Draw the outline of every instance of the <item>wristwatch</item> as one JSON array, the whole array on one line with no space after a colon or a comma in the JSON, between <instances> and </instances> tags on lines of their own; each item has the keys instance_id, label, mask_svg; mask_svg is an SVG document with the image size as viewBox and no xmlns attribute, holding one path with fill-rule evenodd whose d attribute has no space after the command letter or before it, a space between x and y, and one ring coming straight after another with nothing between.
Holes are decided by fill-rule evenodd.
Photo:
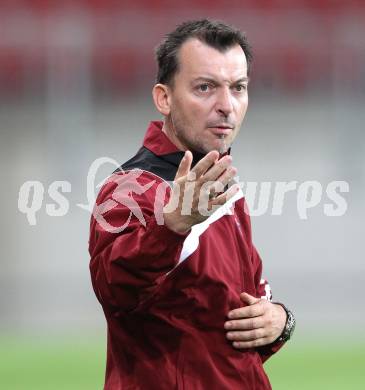
<instances>
[{"instance_id":1,"label":"wristwatch","mask_svg":"<svg viewBox=\"0 0 365 390\"><path fill-rule=\"evenodd\" d=\"M281 306L282 306L285 311L287 315L287 318L285 326L282 333L281 334L277 340L279 342L284 342L288 341L291 337L293 333L295 328L296 322L295 318L293 314L286 306L281 303L277 302L272 302Z\"/></svg>"}]
</instances>

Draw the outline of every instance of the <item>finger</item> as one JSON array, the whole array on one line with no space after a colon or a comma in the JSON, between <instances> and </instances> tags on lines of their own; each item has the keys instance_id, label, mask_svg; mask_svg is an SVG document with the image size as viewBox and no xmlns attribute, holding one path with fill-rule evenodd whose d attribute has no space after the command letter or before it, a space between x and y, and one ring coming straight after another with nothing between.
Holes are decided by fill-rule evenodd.
<instances>
[{"instance_id":1,"label":"finger","mask_svg":"<svg viewBox=\"0 0 365 390\"><path fill-rule=\"evenodd\" d=\"M265 329L261 328L258 329L246 331L238 331L228 332L226 335L227 339L233 341L250 341L266 337L266 333Z\"/></svg>"},{"instance_id":2,"label":"finger","mask_svg":"<svg viewBox=\"0 0 365 390\"><path fill-rule=\"evenodd\" d=\"M219 193L220 195L225 191L225 187L229 184L236 175L237 173L237 168L233 167L228 167L217 180L215 180L205 181L206 177L204 174L203 178L205 182L202 186L207 186L208 184L208 192L215 194Z\"/></svg>"},{"instance_id":3,"label":"finger","mask_svg":"<svg viewBox=\"0 0 365 390\"><path fill-rule=\"evenodd\" d=\"M228 190L216 197L211 200L211 205L213 206L218 205L216 206L225 204L229 199L230 199L237 194L237 193L240 189L239 185L238 184L234 184L236 185L231 186Z\"/></svg>"},{"instance_id":4,"label":"finger","mask_svg":"<svg viewBox=\"0 0 365 390\"><path fill-rule=\"evenodd\" d=\"M223 173L217 180L217 182L219 182L222 184L223 188L229 184L232 179L236 176L237 172L237 168L231 166L225 171Z\"/></svg>"},{"instance_id":5,"label":"finger","mask_svg":"<svg viewBox=\"0 0 365 390\"><path fill-rule=\"evenodd\" d=\"M255 317L251 318L236 320L226 321L223 327L227 330L251 330L260 328L264 327L265 323L264 317L260 316L259 317Z\"/></svg>"},{"instance_id":6,"label":"finger","mask_svg":"<svg viewBox=\"0 0 365 390\"><path fill-rule=\"evenodd\" d=\"M216 162L219 157L219 153L216 151L211 151L203 158L199 161L191 171L192 172L194 172L196 179L200 178L212 165L216 163Z\"/></svg>"},{"instance_id":7,"label":"finger","mask_svg":"<svg viewBox=\"0 0 365 390\"><path fill-rule=\"evenodd\" d=\"M204 175L204 180L205 182L210 181L214 181L218 179L228 168L232 163L232 157L228 155L222 158L213 165L213 166L208 169Z\"/></svg>"},{"instance_id":8,"label":"finger","mask_svg":"<svg viewBox=\"0 0 365 390\"><path fill-rule=\"evenodd\" d=\"M244 292L240 294L240 298L242 301L243 302L249 304L247 305L252 305L256 303L260 302L261 299L259 298L257 298L245 292Z\"/></svg>"},{"instance_id":9,"label":"finger","mask_svg":"<svg viewBox=\"0 0 365 390\"><path fill-rule=\"evenodd\" d=\"M223 193L224 193L225 189L225 188L233 178L234 178L237 173L237 169L234 167L228 167L218 179L214 181L204 183L209 185L208 190L211 196L210 199L217 197ZM205 174L203 177L205 181Z\"/></svg>"},{"instance_id":10,"label":"finger","mask_svg":"<svg viewBox=\"0 0 365 390\"><path fill-rule=\"evenodd\" d=\"M264 308L260 301L250 306L243 307L236 309L233 310L228 313L228 318L231 319L239 319L256 317L260 316L264 314Z\"/></svg>"},{"instance_id":11,"label":"finger","mask_svg":"<svg viewBox=\"0 0 365 390\"><path fill-rule=\"evenodd\" d=\"M261 338L257 339L249 341L233 341L233 343L232 344L234 348L241 349L254 348L259 347L265 345L269 343L267 339L268 338Z\"/></svg>"},{"instance_id":12,"label":"finger","mask_svg":"<svg viewBox=\"0 0 365 390\"><path fill-rule=\"evenodd\" d=\"M193 158L192 154L190 151L186 151L185 154L180 163L177 171L175 177L175 181L180 178L187 175L189 173L191 166Z\"/></svg>"}]
</instances>

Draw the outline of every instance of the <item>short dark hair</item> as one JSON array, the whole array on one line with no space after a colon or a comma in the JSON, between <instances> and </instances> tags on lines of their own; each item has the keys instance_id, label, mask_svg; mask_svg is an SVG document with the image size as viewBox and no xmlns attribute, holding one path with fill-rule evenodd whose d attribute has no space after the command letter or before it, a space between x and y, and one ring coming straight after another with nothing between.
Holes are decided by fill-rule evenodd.
<instances>
[{"instance_id":1,"label":"short dark hair","mask_svg":"<svg viewBox=\"0 0 365 390\"><path fill-rule=\"evenodd\" d=\"M177 26L175 30L167 34L165 38L155 50L156 59L158 67L156 83L169 84L178 70L178 51L184 42L191 38L196 38L216 49L223 52L236 44L240 45L244 52L246 57L248 69L247 70L249 75L253 57L251 48L244 33L234 27L219 21L203 19L184 22Z\"/></svg>"}]
</instances>

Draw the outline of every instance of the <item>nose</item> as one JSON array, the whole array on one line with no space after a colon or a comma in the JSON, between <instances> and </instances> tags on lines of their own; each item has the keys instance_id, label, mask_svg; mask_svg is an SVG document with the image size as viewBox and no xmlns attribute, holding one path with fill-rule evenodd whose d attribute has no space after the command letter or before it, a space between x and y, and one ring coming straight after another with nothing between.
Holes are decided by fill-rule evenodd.
<instances>
[{"instance_id":1,"label":"nose","mask_svg":"<svg viewBox=\"0 0 365 390\"><path fill-rule=\"evenodd\" d=\"M222 116L227 117L233 110L233 105L231 93L230 89L228 87L226 88L222 88L219 92L216 103L216 111Z\"/></svg>"}]
</instances>

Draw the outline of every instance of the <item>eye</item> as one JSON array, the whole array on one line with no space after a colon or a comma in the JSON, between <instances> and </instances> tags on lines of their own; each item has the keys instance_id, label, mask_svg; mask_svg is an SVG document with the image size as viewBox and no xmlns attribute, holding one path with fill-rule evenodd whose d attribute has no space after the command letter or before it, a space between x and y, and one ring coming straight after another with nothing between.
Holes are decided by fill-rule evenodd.
<instances>
[{"instance_id":1,"label":"eye","mask_svg":"<svg viewBox=\"0 0 365 390\"><path fill-rule=\"evenodd\" d=\"M247 84L238 84L235 86L235 90L238 92L242 92L247 90Z\"/></svg>"},{"instance_id":2,"label":"eye","mask_svg":"<svg viewBox=\"0 0 365 390\"><path fill-rule=\"evenodd\" d=\"M211 88L211 86L209 84L205 83L204 84L200 84L198 87L198 90L201 92L208 92Z\"/></svg>"}]
</instances>

